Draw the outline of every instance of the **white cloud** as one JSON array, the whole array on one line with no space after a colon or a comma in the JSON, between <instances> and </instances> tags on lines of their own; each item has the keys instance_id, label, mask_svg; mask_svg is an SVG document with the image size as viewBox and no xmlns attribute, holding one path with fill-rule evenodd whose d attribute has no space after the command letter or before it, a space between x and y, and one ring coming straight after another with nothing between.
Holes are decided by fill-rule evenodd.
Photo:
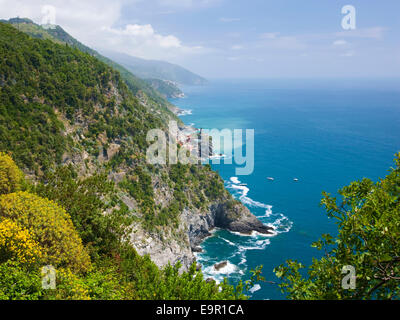
<instances>
[{"instance_id":1,"label":"white cloud","mask_svg":"<svg viewBox=\"0 0 400 320\"><path fill-rule=\"evenodd\" d=\"M184 55L197 54L206 51L204 47L184 45L176 35L163 35L155 30L150 24L129 24L121 28L115 27L120 18L123 6L128 0L87 0L83 1L79 0L0 0L1 13L0 18L6 19L17 16L30 18L37 23L41 23L43 17L42 10L43 6L51 4L56 10L56 23L63 27L69 33L83 43L94 48L112 50L151 59L167 59ZM185 4L191 4L192 0L171 0L170 2ZM210 0L203 0L203 4L214 2ZM144 0L130 0L130 4ZM169 0L158 0L167 5Z\"/></svg>"},{"instance_id":2,"label":"white cloud","mask_svg":"<svg viewBox=\"0 0 400 320\"><path fill-rule=\"evenodd\" d=\"M129 24L122 29L118 29L110 27L106 27L102 28L102 43L100 47L103 49L118 48L120 52L144 58L159 59L164 59L167 57L175 57L179 55L202 53L207 49L200 46L185 46L175 35L162 35L156 32L150 24L143 25L135 24Z\"/></svg>"},{"instance_id":3,"label":"white cloud","mask_svg":"<svg viewBox=\"0 0 400 320\"><path fill-rule=\"evenodd\" d=\"M72 0L62 1L64 0L29 0L0 0L1 13L0 14L2 18L9 18L18 16L30 18L39 24L43 17L42 8L47 5L55 7L56 19L56 23L64 27L69 30L73 30L79 33L79 31L84 32L85 29L93 28L97 28L102 25L111 25L119 18L123 1L91 0L84 1Z\"/></svg>"}]
</instances>

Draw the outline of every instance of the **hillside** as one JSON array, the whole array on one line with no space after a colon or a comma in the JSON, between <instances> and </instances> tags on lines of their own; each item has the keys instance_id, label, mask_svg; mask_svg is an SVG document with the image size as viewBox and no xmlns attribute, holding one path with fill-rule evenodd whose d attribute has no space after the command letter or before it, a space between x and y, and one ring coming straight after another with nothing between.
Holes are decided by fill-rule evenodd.
<instances>
[{"instance_id":1,"label":"hillside","mask_svg":"<svg viewBox=\"0 0 400 320\"><path fill-rule=\"evenodd\" d=\"M27 18L13 18L8 20L1 20L1 22L7 23L13 26L19 30L35 38L41 39L50 40L58 44L67 44L93 56L97 58L119 72L131 91L153 111L158 113L165 118L174 117L170 110L174 111L176 109L165 99L167 98L174 97L168 95L180 89L175 86L170 84L162 87L158 86L152 86L152 84L136 76L121 65L102 55L77 40L67 33L61 26L57 25L52 28L45 28L35 23L31 20ZM162 93L158 91L157 88L161 89Z\"/></svg>"},{"instance_id":2,"label":"hillside","mask_svg":"<svg viewBox=\"0 0 400 320\"><path fill-rule=\"evenodd\" d=\"M193 251L213 227L220 227L241 232L257 231L266 233L270 231L225 190L222 179L209 166L189 165L151 165L146 162L145 153L149 145L145 138L149 129L156 128L166 130L166 118L134 95L120 73L93 56L69 45L57 44L52 40L35 39L6 24L0 23L0 189L5 194L0 196L0 227L13 230L10 235L32 231L30 245L41 247L44 251L53 252L41 231L42 223L31 225L36 219L15 220L15 212L30 216L49 210L48 226L55 235L58 229L70 231L77 244L64 244L81 252L85 266L77 261L75 270L69 262L74 260L64 248L56 249L66 253L64 262L59 262L54 254L36 258L35 263L26 265L11 253L0 256L0 297L11 298L28 290L24 287L18 291L13 285L12 276L24 275L25 282L20 285L30 285L32 295L23 297L33 299L48 298L33 281L40 281L38 263L43 259L50 259L64 272L66 281L52 298L137 299L185 299L238 298L243 297L240 292L224 283L219 287L213 282L204 283L201 273L196 271ZM64 217L68 228L52 225L58 212ZM10 154L24 174L20 173L6 154ZM182 283L178 287L165 285L171 281ZM178 275L179 265L188 272ZM22 174L26 176L26 182L20 182ZM168 267L168 263L177 264L176 268ZM0 245L10 243L7 237ZM80 292L81 296L74 296L71 292ZM9 179L19 180L9 185Z\"/></svg>"},{"instance_id":3,"label":"hillside","mask_svg":"<svg viewBox=\"0 0 400 320\"><path fill-rule=\"evenodd\" d=\"M184 94L179 88L176 84L168 80L150 79L146 79L145 81L152 87L159 92L166 98L180 98L184 97Z\"/></svg>"},{"instance_id":4,"label":"hillside","mask_svg":"<svg viewBox=\"0 0 400 320\"><path fill-rule=\"evenodd\" d=\"M156 78L154 79L168 80L183 85L203 85L207 83L207 80L178 65L163 61L153 60L148 60L135 57L126 54L114 52L106 52L105 55L124 66L130 71L140 78L147 79Z\"/></svg>"},{"instance_id":5,"label":"hillside","mask_svg":"<svg viewBox=\"0 0 400 320\"><path fill-rule=\"evenodd\" d=\"M8 20L2 20L2 22L10 24L14 26L20 31L24 32L36 38L51 40L57 43L63 44L64 43L77 48L83 52L89 53L109 65L113 64L112 67L122 73L131 72L135 80L135 85L139 88L152 96L154 94L143 81L140 81L137 77L147 80L148 79L167 80L163 87L170 87L165 91L160 92L164 94L173 89L179 90L175 83L186 85L202 85L208 82L207 80L180 66L163 61L147 60L119 53L111 52L106 54L110 59L101 54L78 41L66 32L61 26L57 25L52 28L44 28L31 20L26 18L13 18ZM118 61L120 64L113 62Z\"/></svg>"}]
</instances>

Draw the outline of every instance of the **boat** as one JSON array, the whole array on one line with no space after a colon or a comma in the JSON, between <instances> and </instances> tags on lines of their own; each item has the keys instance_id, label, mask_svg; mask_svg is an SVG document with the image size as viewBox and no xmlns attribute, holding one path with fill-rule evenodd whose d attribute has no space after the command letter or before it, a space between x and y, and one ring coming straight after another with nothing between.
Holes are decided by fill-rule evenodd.
<instances>
[{"instance_id":1,"label":"boat","mask_svg":"<svg viewBox=\"0 0 400 320\"><path fill-rule=\"evenodd\" d=\"M247 183L240 183L239 186L247 186Z\"/></svg>"},{"instance_id":2,"label":"boat","mask_svg":"<svg viewBox=\"0 0 400 320\"><path fill-rule=\"evenodd\" d=\"M292 179L296 182L300 180L297 178Z\"/></svg>"},{"instance_id":3,"label":"boat","mask_svg":"<svg viewBox=\"0 0 400 320\"><path fill-rule=\"evenodd\" d=\"M273 181L274 181L274 178L272 177L267 177L268 180Z\"/></svg>"}]
</instances>

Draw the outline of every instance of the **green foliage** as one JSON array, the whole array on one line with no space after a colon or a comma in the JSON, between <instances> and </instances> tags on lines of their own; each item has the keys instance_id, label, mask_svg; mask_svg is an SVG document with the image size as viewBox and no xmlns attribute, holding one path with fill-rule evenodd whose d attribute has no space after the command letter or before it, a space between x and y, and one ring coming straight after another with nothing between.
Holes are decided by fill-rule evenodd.
<instances>
[{"instance_id":1,"label":"green foliage","mask_svg":"<svg viewBox=\"0 0 400 320\"><path fill-rule=\"evenodd\" d=\"M334 218L338 226L338 233L336 237L329 235L323 235L321 239L312 245L322 251L326 254L320 259L313 259L313 263L308 268L306 278L300 270L305 267L300 262L288 260L286 265L282 265L275 269L277 276L282 279L281 287L283 292L291 299L400 299L400 153L396 158L396 167L392 169L387 177L375 183L368 179L352 183L338 191L342 198L339 204L337 199L324 192L321 203L325 208L330 218ZM342 279L346 275L342 273L342 268L349 265L356 269L356 289L352 290L342 288Z\"/></svg>"},{"instance_id":2,"label":"green foliage","mask_svg":"<svg viewBox=\"0 0 400 320\"><path fill-rule=\"evenodd\" d=\"M68 214L63 209L53 202L35 195L25 192L18 192L0 196L0 218L10 219L14 221L21 227L30 231L32 235L32 239L39 244L42 255L41 261L46 264L51 264L56 267L61 266L67 266L78 272L85 271L90 268L90 258L85 250Z\"/></svg>"},{"instance_id":3,"label":"green foliage","mask_svg":"<svg viewBox=\"0 0 400 320\"><path fill-rule=\"evenodd\" d=\"M154 221L155 215L155 209L154 192L153 190L151 176L147 173L140 167L136 167L132 173L129 179L130 180L126 179L120 183L120 187L128 191L131 196L135 198L140 208L144 221L144 225L151 229Z\"/></svg>"},{"instance_id":4,"label":"green foliage","mask_svg":"<svg viewBox=\"0 0 400 320\"><path fill-rule=\"evenodd\" d=\"M68 46L57 45L50 41L33 39L10 26L0 23L0 53L2 57L0 64L1 73L0 82L0 151L12 151L18 164L24 168L34 169L37 174L47 171L56 164L60 164L64 153L71 150L74 145L71 138L66 138L64 133L66 118L70 124L83 119L88 123L88 136L85 142L91 146L101 132L106 132L109 139L128 137L138 150L144 150L147 146L145 137L150 128L162 127L162 122L151 114L132 94L122 80L120 74L90 55ZM113 89L117 88L119 93L117 105Z\"/></svg>"},{"instance_id":5,"label":"green foliage","mask_svg":"<svg viewBox=\"0 0 400 320\"><path fill-rule=\"evenodd\" d=\"M19 30L35 38L42 39L47 39L58 44L67 45L95 57L117 71L118 71L130 90L138 97L146 99L148 104L157 111L164 120L166 119L173 118L178 121L181 121L169 110L170 103L148 82L137 77L121 65L101 55L97 52L81 43L70 35L58 25L53 28L46 29L30 20L26 19L15 18L2 22L10 24Z\"/></svg>"},{"instance_id":6,"label":"green foliage","mask_svg":"<svg viewBox=\"0 0 400 320\"><path fill-rule=\"evenodd\" d=\"M219 285L212 281L208 282L204 281L202 273L197 270L194 263L187 272L179 273L180 264L174 266L168 265L161 270L152 262L148 256L139 256L134 249L128 247L124 247L121 252L121 271L126 280L135 282L134 293L134 299L155 300L166 300L187 299L193 300L242 299L246 298L242 293L242 287L240 284L236 289L225 281Z\"/></svg>"},{"instance_id":7,"label":"green foliage","mask_svg":"<svg viewBox=\"0 0 400 320\"><path fill-rule=\"evenodd\" d=\"M28 269L25 265L22 265L15 261L9 261L0 264L0 300L37 300L43 297L41 290L41 278L39 272L32 272L32 269Z\"/></svg>"},{"instance_id":8,"label":"green foliage","mask_svg":"<svg viewBox=\"0 0 400 320\"><path fill-rule=\"evenodd\" d=\"M42 183L38 184L34 189L36 193L42 196L53 200L64 207L70 215L73 222L84 244L89 247L92 254L102 254L113 251L118 245L132 221L126 207L115 195L116 191L113 183L108 180L105 174L100 174L85 178L78 178L77 174L72 166L63 166L47 176L46 184ZM119 210L112 208L116 205L119 205Z\"/></svg>"},{"instance_id":9,"label":"green foliage","mask_svg":"<svg viewBox=\"0 0 400 320\"><path fill-rule=\"evenodd\" d=\"M251 269L250 272L251 276L250 279L245 282L244 288L248 291L258 282L265 282L265 278L262 274L263 265L259 265L261 266L257 266L255 269Z\"/></svg>"},{"instance_id":10,"label":"green foliage","mask_svg":"<svg viewBox=\"0 0 400 320\"><path fill-rule=\"evenodd\" d=\"M14 192L21 190L24 183L24 177L22 171L18 167L10 156L4 153L0 152L0 194L6 194Z\"/></svg>"}]
</instances>

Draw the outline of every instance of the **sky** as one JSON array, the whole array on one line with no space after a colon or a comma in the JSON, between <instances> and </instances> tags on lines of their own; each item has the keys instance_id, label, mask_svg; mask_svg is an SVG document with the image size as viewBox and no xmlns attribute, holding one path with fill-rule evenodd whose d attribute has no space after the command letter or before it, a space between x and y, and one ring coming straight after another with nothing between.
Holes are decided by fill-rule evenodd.
<instances>
[{"instance_id":1,"label":"sky","mask_svg":"<svg viewBox=\"0 0 400 320\"><path fill-rule=\"evenodd\" d=\"M400 0L394 0L227 0L32 0L0 0L0 18L27 17L40 24L56 22L81 42L99 51L116 51L143 58L162 60L178 64L207 78L364 78L400 77ZM355 10L355 20L345 20L354 23L351 30L343 29L342 20L348 15L342 13L342 7L352 5Z\"/></svg>"}]
</instances>

